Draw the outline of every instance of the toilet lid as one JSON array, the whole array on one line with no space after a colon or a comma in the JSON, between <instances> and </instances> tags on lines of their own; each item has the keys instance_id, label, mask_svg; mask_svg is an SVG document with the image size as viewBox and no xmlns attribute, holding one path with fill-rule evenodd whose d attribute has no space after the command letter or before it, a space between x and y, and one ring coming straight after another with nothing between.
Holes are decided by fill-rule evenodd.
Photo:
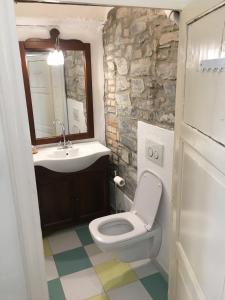
<instances>
[{"instance_id":1,"label":"toilet lid","mask_svg":"<svg viewBox=\"0 0 225 300\"><path fill-rule=\"evenodd\" d=\"M141 175L138 183L135 195L134 202L132 209L132 210L136 211L137 215L151 228L155 220L155 219L158 209L162 192L162 183L160 179L154 174L151 172L147 170L145 170Z\"/></svg>"}]
</instances>

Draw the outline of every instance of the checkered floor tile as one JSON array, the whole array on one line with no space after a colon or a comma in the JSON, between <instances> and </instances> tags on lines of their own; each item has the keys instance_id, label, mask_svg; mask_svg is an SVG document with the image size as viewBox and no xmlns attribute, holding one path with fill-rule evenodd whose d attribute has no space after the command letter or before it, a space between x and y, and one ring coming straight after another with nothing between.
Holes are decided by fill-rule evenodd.
<instances>
[{"instance_id":1,"label":"checkered floor tile","mask_svg":"<svg viewBox=\"0 0 225 300\"><path fill-rule=\"evenodd\" d=\"M111 252L101 252L94 243L89 232L88 225L83 225L59 232L49 236L43 240L46 265L46 276L48 284L50 300L138 300L166 300L168 287L166 282L152 263L148 260L139 261L128 264L117 260Z\"/></svg>"}]
</instances>

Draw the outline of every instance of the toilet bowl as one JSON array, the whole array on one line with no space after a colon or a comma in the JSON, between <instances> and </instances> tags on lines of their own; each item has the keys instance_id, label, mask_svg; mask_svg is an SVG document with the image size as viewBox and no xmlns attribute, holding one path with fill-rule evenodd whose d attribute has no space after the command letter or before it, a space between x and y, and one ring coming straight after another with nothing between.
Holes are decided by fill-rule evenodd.
<instances>
[{"instance_id":1,"label":"toilet bowl","mask_svg":"<svg viewBox=\"0 0 225 300\"><path fill-rule=\"evenodd\" d=\"M141 174L136 191L133 205L130 211L103 217L93 220L89 225L90 232L95 243L103 251L112 251L116 257L123 261L129 262L146 258L152 258L158 255L161 246L162 234L160 225L156 224L155 219L158 209L162 192L162 183L158 176L147 170Z\"/></svg>"}]
</instances>

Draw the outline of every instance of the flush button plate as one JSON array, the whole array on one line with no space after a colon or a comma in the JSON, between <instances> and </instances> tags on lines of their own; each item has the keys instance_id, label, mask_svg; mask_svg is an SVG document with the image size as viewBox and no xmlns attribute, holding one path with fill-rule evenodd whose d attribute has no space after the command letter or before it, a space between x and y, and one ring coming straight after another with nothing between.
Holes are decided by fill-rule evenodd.
<instances>
[{"instance_id":1,"label":"flush button plate","mask_svg":"<svg viewBox=\"0 0 225 300\"><path fill-rule=\"evenodd\" d=\"M163 145L152 141L152 140L147 139L145 143L145 157L150 160L156 164L160 166L163 166L164 147Z\"/></svg>"}]
</instances>

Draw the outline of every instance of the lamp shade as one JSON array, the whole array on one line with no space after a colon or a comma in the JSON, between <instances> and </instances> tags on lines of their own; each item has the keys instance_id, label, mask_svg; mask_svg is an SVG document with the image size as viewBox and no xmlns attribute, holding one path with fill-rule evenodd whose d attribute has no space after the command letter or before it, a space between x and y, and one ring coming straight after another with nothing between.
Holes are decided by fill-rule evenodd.
<instances>
[{"instance_id":1,"label":"lamp shade","mask_svg":"<svg viewBox=\"0 0 225 300\"><path fill-rule=\"evenodd\" d=\"M50 51L47 59L47 64L50 65L63 65L64 63L64 59L63 52L60 50L55 50L51 52Z\"/></svg>"}]
</instances>

